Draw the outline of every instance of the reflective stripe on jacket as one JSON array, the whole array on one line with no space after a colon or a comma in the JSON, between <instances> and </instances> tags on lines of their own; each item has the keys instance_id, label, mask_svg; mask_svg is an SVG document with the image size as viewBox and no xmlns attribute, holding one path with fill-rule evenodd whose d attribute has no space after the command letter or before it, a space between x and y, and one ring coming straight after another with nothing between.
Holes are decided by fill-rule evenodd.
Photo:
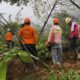
<instances>
[{"instance_id":1,"label":"reflective stripe on jacket","mask_svg":"<svg viewBox=\"0 0 80 80\"><path fill-rule=\"evenodd\" d=\"M23 43L26 44L36 44L37 42L37 34L35 29L30 26L27 25L25 26L19 30L19 34L21 38L22 36L23 39Z\"/></svg>"}]
</instances>

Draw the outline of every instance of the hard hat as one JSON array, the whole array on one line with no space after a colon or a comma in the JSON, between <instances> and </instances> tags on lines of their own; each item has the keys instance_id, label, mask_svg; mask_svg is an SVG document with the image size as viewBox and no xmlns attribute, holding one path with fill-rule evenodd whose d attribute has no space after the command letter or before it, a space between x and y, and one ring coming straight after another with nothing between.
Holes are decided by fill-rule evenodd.
<instances>
[{"instance_id":1,"label":"hard hat","mask_svg":"<svg viewBox=\"0 0 80 80\"><path fill-rule=\"evenodd\" d=\"M10 29L7 29L7 31L10 31Z\"/></svg>"},{"instance_id":2,"label":"hard hat","mask_svg":"<svg viewBox=\"0 0 80 80\"><path fill-rule=\"evenodd\" d=\"M71 20L70 16L69 18L68 16L65 20L66 24L69 24Z\"/></svg>"},{"instance_id":3,"label":"hard hat","mask_svg":"<svg viewBox=\"0 0 80 80\"><path fill-rule=\"evenodd\" d=\"M57 18L53 18L53 23L59 23L59 19Z\"/></svg>"},{"instance_id":4,"label":"hard hat","mask_svg":"<svg viewBox=\"0 0 80 80\"><path fill-rule=\"evenodd\" d=\"M24 23L30 22L30 19L29 18L25 18L24 21Z\"/></svg>"}]
</instances>

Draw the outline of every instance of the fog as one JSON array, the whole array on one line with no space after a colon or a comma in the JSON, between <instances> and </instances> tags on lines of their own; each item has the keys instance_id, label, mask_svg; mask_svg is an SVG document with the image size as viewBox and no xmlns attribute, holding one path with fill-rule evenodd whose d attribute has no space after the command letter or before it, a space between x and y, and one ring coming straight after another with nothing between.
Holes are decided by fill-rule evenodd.
<instances>
[{"instance_id":1,"label":"fog","mask_svg":"<svg viewBox=\"0 0 80 80\"><path fill-rule=\"evenodd\" d=\"M36 20L36 19L33 12L32 8L28 5L28 6L21 6L11 5L8 3L3 2L3 3L0 4L0 13L5 13L4 16L7 20L9 16L11 13L11 18L14 22L15 21L16 15L20 10L22 7L23 7L23 10L21 12L22 17L24 18L29 17L34 23Z\"/></svg>"}]
</instances>

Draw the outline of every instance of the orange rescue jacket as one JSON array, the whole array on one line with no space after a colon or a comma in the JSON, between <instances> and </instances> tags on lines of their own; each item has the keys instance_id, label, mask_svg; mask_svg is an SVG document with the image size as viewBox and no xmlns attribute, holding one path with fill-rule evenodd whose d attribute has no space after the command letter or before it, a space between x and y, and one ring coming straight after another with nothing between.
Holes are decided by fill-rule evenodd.
<instances>
[{"instance_id":1,"label":"orange rescue jacket","mask_svg":"<svg viewBox=\"0 0 80 80\"><path fill-rule=\"evenodd\" d=\"M19 30L19 34L21 38L22 37L24 45L25 44L36 44L37 42L37 34L35 29L28 25L25 26Z\"/></svg>"},{"instance_id":2,"label":"orange rescue jacket","mask_svg":"<svg viewBox=\"0 0 80 80\"><path fill-rule=\"evenodd\" d=\"M6 41L12 40L12 33L11 32L7 32L5 35L5 40L8 40Z\"/></svg>"}]
</instances>

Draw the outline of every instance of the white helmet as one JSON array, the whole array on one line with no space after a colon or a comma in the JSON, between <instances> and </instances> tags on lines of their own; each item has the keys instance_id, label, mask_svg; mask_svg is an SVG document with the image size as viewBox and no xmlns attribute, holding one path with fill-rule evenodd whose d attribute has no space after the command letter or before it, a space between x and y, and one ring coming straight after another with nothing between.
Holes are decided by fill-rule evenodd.
<instances>
[{"instance_id":1,"label":"white helmet","mask_svg":"<svg viewBox=\"0 0 80 80\"><path fill-rule=\"evenodd\" d=\"M71 20L70 16L69 18L68 16L65 20L66 24L69 24Z\"/></svg>"}]
</instances>

